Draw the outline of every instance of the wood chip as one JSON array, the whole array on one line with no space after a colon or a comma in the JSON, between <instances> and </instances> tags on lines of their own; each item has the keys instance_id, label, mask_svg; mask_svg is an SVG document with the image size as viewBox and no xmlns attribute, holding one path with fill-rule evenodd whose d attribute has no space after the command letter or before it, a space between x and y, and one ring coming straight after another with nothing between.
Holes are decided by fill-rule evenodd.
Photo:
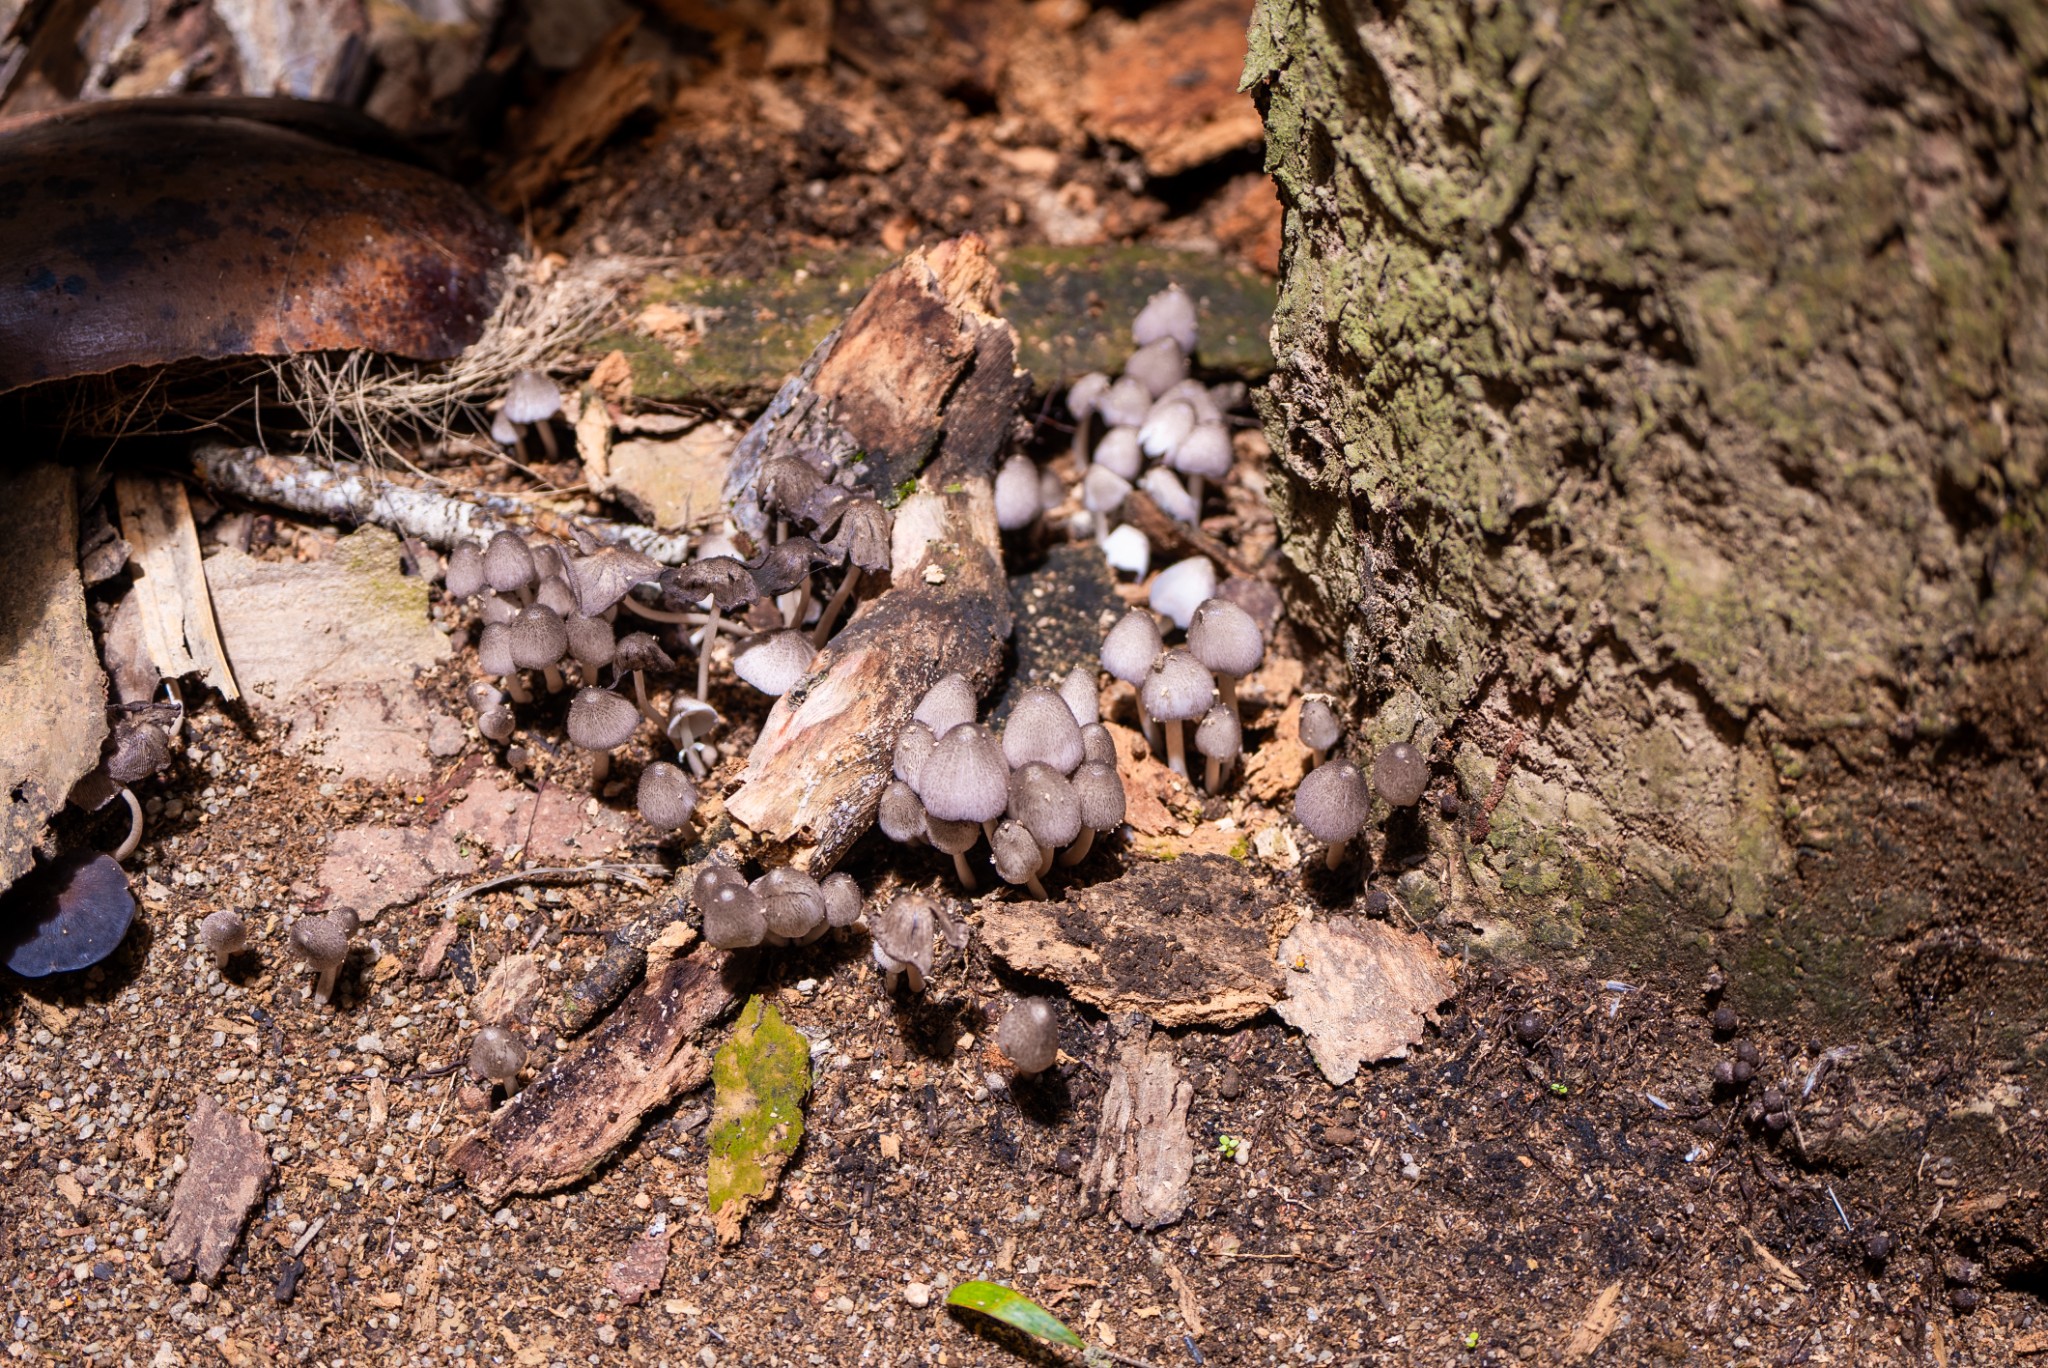
<instances>
[{"instance_id":1,"label":"wood chip","mask_svg":"<svg viewBox=\"0 0 2048 1368\"><path fill-rule=\"evenodd\" d=\"M191 1143L171 1206L166 1233L155 1254L173 1281L215 1283L239 1237L249 1213L261 1200L275 1173L263 1142L245 1119L229 1111L216 1097L202 1093L187 1131Z\"/></svg>"},{"instance_id":2,"label":"wood chip","mask_svg":"<svg viewBox=\"0 0 2048 1368\"><path fill-rule=\"evenodd\" d=\"M627 1305L636 1305L660 1288L668 1266L671 1238L664 1218L657 1217L652 1225L632 1242L624 1258L612 1266L608 1280L609 1289Z\"/></svg>"},{"instance_id":3,"label":"wood chip","mask_svg":"<svg viewBox=\"0 0 2048 1368\"><path fill-rule=\"evenodd\" d=\"M1809 1290L1808 1284L1787 1265L1770 1252L1747 1226L1737 1226L1738 1230L1753 1253L1770 1271L1773 1277L1792 1291L1804 1293Z\"/></svg>"},{"instance_id":4,"label":"wood chip","mask_svg":"<svg viewBox=\"0 0 2048 1368\"><path fill-rule=\"evenodd\" d=\"M1622 1285L1618 1280L1604 1288L1596 1298L1581 1322L1575 1327L1565 1349L1566 1359L1576 1361L1590 1357L1610 1335L1620 1320L1619 1300Z\"/></svg>"},{"instance_id":5,"label":"wood chip","mask_svg":"<svg viewBox=\"0 0 2048 1368\"><path fill-rule=\"evenodd\" d=\"M115 500L122 536L131 545L131 562L137 572L132 591L141 610L143 634L153 663L161 677L176 679L195 672L228 702L241 696L217 630L195 526L183 482L167 478L121 475L114 480Z\"/></svg>"},{"instance_id":6,"label":"wood chip","mask_svg":"<svg viewBox=\"0 0 2048 1368\"><path fill-rule=\"evenodd\" d=\"M1280 945L1280 963L1286 977L1286 997L1275 1005L1276 1014L1307 1037L1310 1051L1323 1075L1334 1084L1349 1083L1362 1064L1406 1056L1409 1045L1420 1040L1440 1005L1455 992L1451 965L1425 936L1365 918L1340 916L1299 924Z\"/></svg>"},{"instance_id":7,"label":"wood chip","mask_svg":"<svg viewBox=\"0 0 2048 1368\"><path fill-rule=\"evenodd\" d=\"M1114 1035L1117 1053L1103 1103L1094 1149L1081 1175L1081 1192L1087 1210L1101 1210L1114 1195L1117 1215L1132 1227L1151 1230L1177 1221L1185 1211L1195 1148L1186 1123L1194 1088L1178 1069L1170 1040L1152 1037L1150 1023L1140 1014L1130 1014L1117 1024Z\"/></svg>"},{"instance_id":8,"label":"wood chip","mask_svg":"<svg viewBox=\"0 0 2048 1368\"><path fill-rule=\"evenodd\" d=\"M721 973L727 956L708 946L685 958L672 961L634 990L581 1050L558 1061L452 1150L450 1162L481 1201L494 1206L510 1194L549 1192L585 1177L634 1134L646 1113L710 1078L710 1058L692 1042L697 1033L729 1011L734 1001Z\"/></svg>"},{"instance_id":9,"label":"wood chip","mask_svg":"<svg viewBox=\"0 0 2048 1368\"><path fill-rule=\"evenodd\" d=\"M529 1021L544 985L544 978L539 961L531 955L515 955L507 958L494 967L486 982L473 999L472 1012L485 1026Z\"/></svg>"}]
</instances>

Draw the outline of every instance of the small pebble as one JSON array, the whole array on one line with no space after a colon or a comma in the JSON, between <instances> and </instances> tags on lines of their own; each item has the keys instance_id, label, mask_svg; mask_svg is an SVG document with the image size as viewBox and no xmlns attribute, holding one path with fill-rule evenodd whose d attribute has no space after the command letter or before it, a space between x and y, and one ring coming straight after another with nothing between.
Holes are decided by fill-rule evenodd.
<instances>
[{"instance_id":1,"label":"small pebble","mask_svg":"<svg viewBox=\"0 0 2048 1368\"><path fill-rule=\"evenodd\" d=\"M1542 1015L1534 1010L1518 1015L1514 1024L1514 1032L1517 1038L1524 1043L1533 1043L1544 1034L1546 1024Z\"/></svg>"},{"instance_id":2,"label":"small pebble","mask_svg":"<svg viewBox=\"0 0 2048 1368\"><path fill-rule=\"evenodd\" d=\"M904 1296L907 1303L916 1308L923 1308L929 1305L933 1289L927 1284L920 1282L912 1282L907 1284L904 1290Z\"/></svg>"},{"instance_id":3,"label":"small pebble","mask_svg":"<svg viewBox=\"0 0 2048 1368\"><path fill-rule=\"evenodd\" d=\"M1865 1250L1866 1256L1872 1263L1883 1263L1891 1256L1893 1245L1892 1238L1886 1232L1879 1232L1870 1236L1866 1243Z\"/></svg>"},{"instance_id":4,"label":"small pebble","mask_svg":"<svg viewBox=\"0 0 2048 1368\"><path fill-rule=\"evenodd\" d=\"M1233 1065L1225 1065L1218 1076L1217 1087L1218 1095L1227 1100L1233 1100L1241 1095L1243 1088L1242 1079Z\"/></svg>"}]
</instances>

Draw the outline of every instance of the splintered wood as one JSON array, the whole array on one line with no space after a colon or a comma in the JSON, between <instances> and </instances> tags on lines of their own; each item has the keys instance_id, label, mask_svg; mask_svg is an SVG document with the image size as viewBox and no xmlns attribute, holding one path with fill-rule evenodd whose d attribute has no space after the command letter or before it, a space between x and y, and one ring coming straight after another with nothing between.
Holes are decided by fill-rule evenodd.
<instances>
[{"instance_id":1,"label":"splintered wood","mask_svg":"<svg viewBox=\"0 0 2048 1368\"><path fill-rule=\"evenodd\" d=\"M1186 1120L1194 1089L1176 1064L1170 1039L1152 1037L1150 1023L1135 1013L1121 1021L1115 1029L1117 1053L1101 1113L1094 1149L1081 1174L1081 1194L1087 1210L1101 1210L1114 1198L1117 1215L1134 1228L1152 1230L1175 1222L1185 1213L1195 1151Z\"/></svg>"},{"instance_id":2,"label":"splintered wood","mask_svg":"<svg viewBox=\"0 0 2048 1368\"><path fill-rule=\"evenodd\" d=\"M761 859L824 872L867 830L889 776L894 742L921 696L944 674L957 671L984 690L999 669L1011 621L991 492L995 458L1012 435L1021 391L1012 329L992 311L997 278L979 239L968 236L913 255L878 281L840 330L784 392L742 442L727 495L747 498L754 471L785 449L861 452L886 472L924 470L916 491L895 509L891 580L820 652L809 675L774 705L726 810L757 839Z\"/></svg>"},{"instance_id":3,"label":"splintered wood","mask_svg":"<svg viewBox=\"0 0 2048 1368\"><path fill-rule=\"evenodd\" d=\"M453 1149L450 1162L481 1201L494 1205L510 1194L549 1192L585 1177L634 1134L646 1113L710 1079L710 1058L693 1043L696 1034L727 1012L735 1001L724 980L726 954L706 946L686 958L670 961L625 999L583 1049L560 1060Z\"/></svg>"},{"instance_id":4,"label":"splintered wood","mask_svg":"<svg viewBox=\"0 0 2048 1368\"><path fill-rule=\"evenodd\" d=\"M191 1145L173 1198L166 1233L156 1252L159 1261L174 1282L198 1280L210 1284L218 1279L252 1209L260 1202L275 1173L264 1144L246 1120L230 1111L212 1095L202 1095L187 1130Z\"/></svg>"},{"instance_id":5,"label":"splintered wood","mask_svg":"<svg viewBox=\"0 0 2048 1368\"><path fill-rule=\"evenodd\" d=\"M123 475L114 480L115 502L123 538L129 542L136 576L132 591L140 608L143 635L151 661L160 676L173 680L194 672L230 703L240 696L217 631L193 518L183 484L175 480Z\"/></svg>"}]
</instances>

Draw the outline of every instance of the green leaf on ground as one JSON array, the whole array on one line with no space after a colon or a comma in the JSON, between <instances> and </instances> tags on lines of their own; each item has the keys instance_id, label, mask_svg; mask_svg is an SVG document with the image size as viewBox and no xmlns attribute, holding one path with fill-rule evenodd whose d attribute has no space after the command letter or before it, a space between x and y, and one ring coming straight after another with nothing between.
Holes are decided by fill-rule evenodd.
<instances>
[{"instance_id":1,"label":"green leaf on ground","mask_svg":"<svg viewBox=\"0 0 2048 1368\"><path fill-rule=\"evenodd\" d=\"M947 1297L947 1304L979 1312L1044 1341L1075 1348L1085 1348L1085 1342L1053 1314L1028 1297L1002 1285L981 1281L970 1281L954 1287Z\"/></svg>"},{"instance_id":2,"label":"green leaf on ground","mask_svg":"<svg viewBox=\"0 0 2048 1368\"><path fill-rule=\"evenodd\" d=\"M803 1108L810 1084L808 1039L783 1023L776 1009L757 995L749 1000L729 1041L716 1052L713 1069L714 1096L707 1185L710 1208L720 1243L736 1243L747 1213L770 1196L803 1135Z\"/></svg>"}]
</instances>

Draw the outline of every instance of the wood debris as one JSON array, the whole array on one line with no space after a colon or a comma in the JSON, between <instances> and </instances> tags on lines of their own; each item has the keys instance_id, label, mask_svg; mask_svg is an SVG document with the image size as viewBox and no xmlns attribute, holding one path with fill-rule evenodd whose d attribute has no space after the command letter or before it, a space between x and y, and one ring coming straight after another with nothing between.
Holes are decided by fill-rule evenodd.
<instances>
[{"instance_id":1,"label":"wood debris","mask_svg":"<svg viewBox=\"0 0 2048 1368\"><path fill-rule=\"evenodd\" d=\"M501 1025L529 1020L544 985L544 977L539 960L532 955L512 955L498 963L472 1002L472 1014L483 1025Z\"/></svg>"},{"instance_id":2,"label":"wood debris","mask_svg":"<svg viewBox=\"0 0 2048 1368\"><path fill-rule=\"evenodd\" d=\"M665 74L657 62L626 60L627 47L639 24L639 14L628 13L573 72L551 88L545 98L515 128L511 142L511 164L489 189L490 201L509 215L518 215L557 185L565 172L587 160L632 114L658 103Z\"/></svg>"},{"instance_id":3,"label":"wood debris","mask_svg":"<svg viewBox=\"0 0 2048 1368\"><path fill-rule=\"evenodd\" d=\"M1148 11L1118 39L1089 63L1083 78L1081 103L1085 125L1096 136L1128 144L1141 155L1147 171L1156 178L1178 174L1240 148L1255 146L1264 138L1264 125L1249 95L1238 90L1251 6L1248 0L1182 0Z\"/></svg>"},{"instance_id":4,"label":"wood debris","mask_svg":"<svg viewBox=\"0 0 2048 1368\"><path fill-rule=\"evenodd\" d=\"M202 563L197 532L183 483L174 479L121 475L114 480L115 504L123 538L131 545L130 559L136 573L132 591L140 611L142 631L152 664L160 677L174 679L195 673L230 702L240 696L217 629Z\"/></svg>"},{"instance_id":5,"label":"wood debris","mask_svg":"<svg viewBox=\"0 0 2048 1368\"><path fill-rule=\"evenodd\" d=\"M1187 1128L1187 1114L1194 1088L1177 1066L1171 1041L1153 1037L1150 1023L1140 1014L1131 1014L1115 1025L1113 1071L1104 1097L1094 1150L1081 1173L1081 1194L1087 1210L1102 1210L1114 1196L1116 1214L1130 1226L1150 1230L1174 1223L1185 1213L1195 1151Z\"/></svg>"},{"instance_id":6,"label":"wood debris","mask_svg":"<svg viewBox=\"0 0 2048 1368\"><path fill-rule=\"evenodd\" d=\"M203 1093L186 1131L191 1143L171 1205L166 1233L155 1253L172 1281L215 1283L239 1238L247 1218L269 1187L275 1172L264 1143L247 1120L229 1111L216 1097Z\"/></svg>"},{"instance_id":7,"label":"wood debris","mask_svg":"<svg viewBox=\"0 0 2048 1368\"><path fill-rule=\"evenodd\" d=\"M1575 1361L1589 1358L1605 1341L1616 1327L1620 1318L1619 1300L1622 1284L1616 1280L1600 1292L1583 1318L1573 1330L1565 1349L1566 1360Z\"/></svg>"},{"instance_id":8,"label":"wood debris","mask_svg":"<svg viewBox=\"0 0 2048 1368\"><path fill-rule=\"evenodd\" d=\"M451 1164L481 1201L494 1206L510 1194L548 1192L585 1177L634 1134L646 1113L710 1078L710 1059L693 1042L696 1035L728 1011L735 1001L723 978L727 956L706 946L684 959L672 960L628 997L582 1049L559 1060L452 1150Z\"/></svg>"},{"instance_id":9,"label":"wood debris","mask_svg":"<svg viewBox=\"0 0 2048 1368\"><path fill-rule=\"evenodd\" d=\"M1303 1032L1319 1069L1332 1084L1349 1083L1363 1063L1405 1057L1410 1044L1419 1041L1440 1005L1455 992L1450 966L1426 936L1365 918L1342 916L1299 924L1280 945L1280 960L1286 976L1286 997L1274 1008L1284 1021Z\"/></svg>"},{"instance_id":10,"label":"wood debris","mask_svg":"<svg viewBox=\"0 0 2048 1368\"><path fill-rule=\"evenodd\" d=\"M624 1257L611 1268L607 1283L609 1289L627 1305L636 1305L661 1287L668 1267L671 1236L664 1217L658 1216L648 1229L634 1239Z\"/></svg>"}]
</instances>

